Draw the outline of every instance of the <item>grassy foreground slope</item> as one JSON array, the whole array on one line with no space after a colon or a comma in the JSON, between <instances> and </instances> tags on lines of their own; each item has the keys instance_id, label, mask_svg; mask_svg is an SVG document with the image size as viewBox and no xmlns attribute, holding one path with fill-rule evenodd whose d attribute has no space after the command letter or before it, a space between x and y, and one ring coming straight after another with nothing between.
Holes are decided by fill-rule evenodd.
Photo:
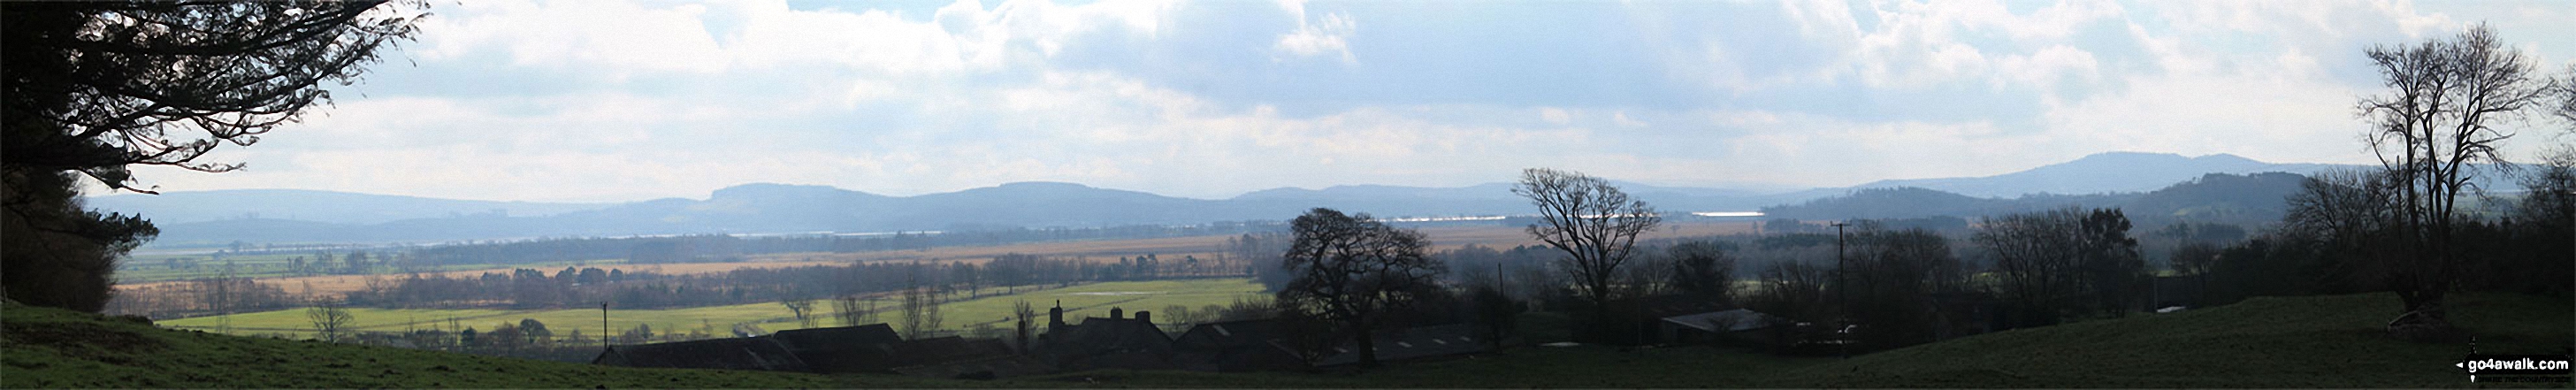
<instances>
[{"instance_id":1,"label":"grassy foreground slope","mask_svg":"<svg viewBox=\"0 0 2576 390\"><path fill-rule=\"evenodd\" d=\"M2462 387L2497 384L2472 384L2452 365L2469 352L2468 344L2412 344L2383 336L2384 325L2401 305L2392 293L2333 296L2255 298L2236 304L2199 310L2001 332L1889 351L1779 373L1771 385L1805 387L2234 387ZM2576 330L2570 300L2499 294L2454 294L2453 321L2476 335L2483 353L2565 353Z\"/></svg>"},{"instance_id":2,"label":"grassy foreground slope","mask_svg":"<svg viewBox=\"0 0 2576 390\"><path fill-rule=\"evenodd\" d=\"M147 324L87 314L12 305L0 311L6 339L0 346L0 387L963 387L1466 387L1489 388L1574 387L2360 387L2564 387L2560 384L2472 384L2449 365L2468 352L2466 344L2415 344L2384 338L2380 329L2398 303L2392 294L2381 293L2339 296L2259 298L2230 306L1987 334L1850 358L1783 358L1735 350L1703 347L1619 348L1610 347L1520 348L1465 359L1397 365L1360 374L1257 373L1245 374L1110 370L1016 378L985 382L928 380L883 376L826 376L786 373L624 369L422 351L236 337L155 328ZM2453 320L2479 336L2479 350L2490 353L2564 353L2576 338L2576 310L2567 299L2512 295L2456 294Z\"/></svg>"},{"instance_id":3,"label":"grassy foreground slope","mask_svg":"<svg viewBox=\"0 0 2576 390\"><path fill-rule=\"evenodd\" d=\"M666 388L754 387L762 388L953 387L958 383L888 376L830 376L776 372L632 369L415 350L217 335L202 332L161 329L139 321L10 303L0 309L0 385L2 388L413 388L417 387Z\"/></svg>"},{"instance_id":4,"label":"grassy foreground slope","mask_svg":"<svg viewBox=\"0 0 2576 390\"><path fill-rule=\"evenodd\" d=\"M2308 388L2565 387L2561 384L2471 383L2451 365L2469 352L2466 344L2417 344L2385 338L2382 327L2399 305L2393 293L2334 296L2257 298L2233 305L2168 314L2150 314L1980 335L1844 359L1778 357L1731 349L1700 347L1624 348L1590 346L1567 348L1518 348L1470 359L1393 366L1361 374L1272 374L1230 375L1137 371L1101 371L1006 379L999 387L1052 387L1072 383L1127 387L1431 387L1512 388L1551 387L1628 388L1791 388L1836 387L2030 388L2099 387L2152 388L2203 387ZM2565 353L2576 333L2576 310L2568 299L2496 294L2455 294L2453 320L2478 336L2481 353Z\"/></svg>"}]
</instances>

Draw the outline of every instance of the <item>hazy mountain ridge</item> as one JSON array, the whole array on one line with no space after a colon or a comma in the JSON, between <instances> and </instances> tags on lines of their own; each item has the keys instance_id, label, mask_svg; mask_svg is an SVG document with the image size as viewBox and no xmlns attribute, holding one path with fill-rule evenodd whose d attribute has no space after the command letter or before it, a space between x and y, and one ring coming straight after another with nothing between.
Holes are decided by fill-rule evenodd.
<instances>
[{"instance_id":1,"label":"hazy mountain ridge","mask_svg":"<svg viewBox=\"0 0 2576 390\"><path fill-rule=\"evenodd\" d=\"M1863 184L1852 188L1879 188L1916 187L1985 198L2009 198L2041 193L2067 195L2154 191L2176 183L2195 179L2211 173L2248 174L2267 172L2283 172L2304 175L2335 168L2358 167L2347 165L2294 163L2288 164L2267 163L2229 154L2215 154L2188 158L2177 154L2132 152L2105 152L2091 155L2071 161L2005 174L1981 177L1885 180Z\"/></svg>"},{"instance_id":2,"label":"hazy mountain ridge","mask_svg":"<svg viewBox=\"0 0 2576 390\"><path fill-rule=\"evenodd\" d=\"M1798 204L1762 208L1763 212L1772 217L1806 219L1849 219L1914 218L1941 215L1971 218L2065 207L2099 208L2116 206L2141 226L2159 226L2173 221L2212 222L2257 226L2277 221L2287 212L2286 198L2298 191L2307 176L2281 172L2269 172L2244 175L2214 173L2149 192L2078 195L2033 194L2010 199L1978 197L1918 187L1874 188L1859 189L1843 196L1817 199Z\"/></svg>"},{"instance_id":3,"label":"hazy mountain ridge","mask_svg":"<svg viewBox=\"0 0 2576 390\"><path fill-rule=\"evenodd\" d=\"M1255 191L1226 199L1193 199L1059 182L1025 182L951 192L906 196L888 196L827 186L754 183L718 189L705 199L669 198L609 205L470 201L297 190L243 190L93 197L90 204L102 210L142 214L161 222L164 244L251 242L408 242L572 236L606 236L710 233L877 232L1019 227L1087 227L1145 224L1186 224L1246 220L1284 220L1313 207L1328 207L1389 217L1527 214L1532 207L1502 182L1460 187L1345 185L1318 189L1284 188ZM2117 189L2144 187L2152 191L2215 172L2203 172L2171 181L2145 182L2191 169L2226 171L2270 168L2316 170L2329 166L2314 164L2267 164L2225 154L2188 158L2177 155L2116 152L1990 177L1881 181L1857 187L1768 193L1728 189L1654 186L1620 181L1623 189L1667 212L1742 211L1770 208L1797 216L1800 202L1857 194L1888 197L1868 207L1888 208L1856 215L1896 217L1938 214L1977 215L2030 208L2028 199L2053 199L2060 203L2109 204L2156 197ZM1958 193L1941 188L1976 188L2015 193L2114 193L2118 195L2046 196L2011 201ZM1924 184L1921 190L1954 193L1950 198L1913 195L1896 184Z\"/></svg>"}]
</instances>

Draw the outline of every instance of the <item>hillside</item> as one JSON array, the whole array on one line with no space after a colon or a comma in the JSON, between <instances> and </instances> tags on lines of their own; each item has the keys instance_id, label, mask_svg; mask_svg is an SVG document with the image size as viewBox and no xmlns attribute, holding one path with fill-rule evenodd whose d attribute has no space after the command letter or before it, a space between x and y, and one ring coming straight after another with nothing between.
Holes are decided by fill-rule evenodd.
<instances>
[{"instance_id":1,"label":"hillside","mask_svg":"<svg viewBox=\"0 0 2576 390\"><path fill-rule=\"evenodd\" d=\"M1006 387L1806 387L2472 387L2451 364L2468 352L2467 345L2406 343L2381 336L2380 328L2397 302L2392 294L2377 293L2339 296L2257 298L2226 306L2170 314L2142 315L1980 335L1850 358L1782 358L1735 350L1703 347L1627 348L1600 347L1520 348L1464 359L1399 365L1360 374L1253 373L1249 374L1108 370L971 382L880 376L825 376L785 373L626 369L397 349L225 336L162 329L107 317L12 305L5 309L5 342L0 342L0 387ZM2488 353L2565 353L2575 338L2568 299L2496 294L2455 295L2454 320L2479 336L2479 350ZM1542 314L1529 316L1535 325L1563 319ZM1523 326L1527 330L1552 334L1547 326Z\"/></svg>"},{"instance_id":2,"label":"hillside","mask_svg":"<svg viewBox=\"0 0 2576 390\"><path fill-rule=\"evenodd\" d=\"M2157 226L2176 221L2227 223L2252 226L2279 220L2287 208L2286 198L2298 191L2306 176L2288 173L2270 172L2243 175L2211 174L2165 186L2151 192L2080 195L2031 194L2013 198L1986 198L1932 189L1912 187L1859 189L1845 195L1812 200L1799 204L1763 208L1762 212L1777 217L1806 219L1881 218L1912 218L1943 215L1971 218L2068 206L2121 208L2141 226Z\"/></svg>"},{"instance_id":3,"label":"hillside","mask_svg":"<svg viewBox=\"0 0 2576 390\"><path fill-rule=\"evenodd\" d=\"M1953 178L1886 180L1860 185L1853 188L1918 187L1984 198L2005 198L2036 194L2084 194L2152 191L2177 182L2192 180L2211 173L2246 174L2265 172L2285 172L2303 175L2344 166L2324 164L2286 164L2268 163L2228 154L2219 154L2191 157L2168 153L2106 152L2086 156L2076 160L1993 176Z\"/></svg>"},{"instance_id":4,"label":"hillside","mask_svg":"<svg viewBox=\"0 0 2576 390\"><path fill-rule=\"evenodd\" d=\"M156 328L144 322L9 303L0 313L0 388L409 388L432 387L493 388L776 388L949 387L957 383L888 376L831 376L768 372L632 369L404 349L230 336Z\"/></svg>"},{"instance_id":5,"label":"hillside","mask_svg":"<svg viewBox=\"0 0 2576 390\"><path fill-rule=\"evenodd\" d=\"M1517 348L1472 359L1401 365L1367 373L1338 375L1266 374L1228 375L1171 372L1099 371L1002 380L1002 387L1055 387L1067 382L1095 382L1110 387L1463 387L1710 388L1929 387L1933 388L2196 387L2311 388L2476 387L2450 365L2467 353L2467 345L2417 344L2383 338L2380 328L2398 302L2391 293L2340 296L2266 297L2209 309L2093 321L1980 335L1844 359L1776 357L1735 350L1701 347L1623 348L1589 346L1566 348ZM2480 337L2479 351L2490 353L2565 353L2572 337L2570 303L2567 299L2495 294L2456 294L2454 319ZM2486 387L2561 387L2487 383Z\"/></svg>"},{"instance_id":6,"label":"hillside","mask_svg":"<svg viewBox=\"0 0 2576 390\"><path fill-rule=\"evenodd\" d=\"M2403 343L2383 336L2381 329L2399 303L2392 293L2334 296L2257 298L2231 305L2201 310L2002 332L1878 353L1781 373L1778 384L1799 387L2259 387L2282 388L2349 387L2470 387L2464 375L2450 365L2468 353L2468 345ZM2480 353L2566 353L2571 343L2571 312L2568 300L2515 295L2455 294L2454 321L2478 335Z\"/></svg>"}]
</instances>

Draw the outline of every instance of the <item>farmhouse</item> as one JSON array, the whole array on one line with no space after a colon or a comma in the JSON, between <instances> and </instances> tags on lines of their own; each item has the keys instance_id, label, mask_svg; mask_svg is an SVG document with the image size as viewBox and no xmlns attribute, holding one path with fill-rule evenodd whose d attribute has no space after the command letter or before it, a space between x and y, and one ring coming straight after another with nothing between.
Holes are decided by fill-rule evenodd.
<instances>
[{"instance_id":1,"label":"farmhouse","mask_svg":"<svg viewBox=\"0 0 2576 390\"><path fill-rule=\"evenodd\" d=\"M1171 338L1151 322L1151 312L1137 311L1135 318L1124 318L1123 308L1111 308L1109 317L1088 317L1079 325L1064 322L1062 307L1050 308L1049 328L1032 349L1032 355L1057 367L1073 370L1108 368L1137 369L1174 369L1172 362L1176 355Z\"/></svg>"}]
</instances>

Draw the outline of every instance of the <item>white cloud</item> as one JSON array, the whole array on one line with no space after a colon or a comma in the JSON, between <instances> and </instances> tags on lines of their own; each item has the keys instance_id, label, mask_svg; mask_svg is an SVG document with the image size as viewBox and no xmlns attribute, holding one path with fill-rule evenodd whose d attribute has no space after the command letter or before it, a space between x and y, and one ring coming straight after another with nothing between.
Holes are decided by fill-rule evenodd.
<instances>
[{"instance_id":1,"label":"white cloud","mask_svg":"<svg viewBox=\"0 0 2576 390\"><path fill-rule=\"evenodd\" d=\"M1348 39L1357 31L1356 23L1348 14L1335 12L1314 16L1307 14L1304 0L1283 0L1280 5L1299 21L1296 31L1280 35L1273 47L1288 58L1311 57L1337 57L1344 65L1356 65L1358 60L1350 51Z\"/></svg>"},{"instance_id":2,"label":"white cloud","mask_svg":"<svg viewBox=\"0 0 2576 390\"><path fill-rule=\"evenodd\" d=\"M693 3L479 2L441 6L403 55L421 65L381 64L374 84L251 148L223 148L207 160L250 162L248 171L215 175L144 169L143 179L169 190L288 187L483 199L612 201L687 195L748 181L823 184L880 193L913 195L1038 179L1201 197L1223 197L1263 188L1351 184L1464 185L1508 180L1520 167L1549 166L1659 184L1837 186L1883 179L1997 174L2111 150L2238 154L2270 161L2351 162L2365 160L2348 106L2376 80L2355 65L2359 47L2455 30L2459 23L2529 10L2435 12L2407 3L2064 3L2019 10L1992 2L1790 2L1777 7L1715 3L1642 3L1625 18L1459 21L1432 14L1385 17L1408 3L1309 4L1286 0L1279 8L1116 0L1071 5L1025 0L988 4L964 0L922 15L873 10L804 10L774 0ZM1373 57L1361 68L1352 48L1362 18L1389 41L1440 28L1466 28L1451 45L1501 53L1463 75L1456 58ZM1663 71L1590 93L1622 101L1525 100L1569 91L1480 83L1559 77L1604 69ZM2505 36L2543 53L2572 52L2537 19L2510 17ZM1562 40L1583 47L1635 47L1577 58L1523 49L1537 40ZM1514 34L1545 22L1588 23L1576 36ZM1693 22L1749 7L1769 12L1746 24ZM1588 7L1599 3L1498 3L1494 7ZM1155 72L1210 72L1228 77L1163 77ZM1311 72L1315 59L1344 65ZM1923 113L1925 104L1967 113Z\"/></svg>"}]
</instances>

